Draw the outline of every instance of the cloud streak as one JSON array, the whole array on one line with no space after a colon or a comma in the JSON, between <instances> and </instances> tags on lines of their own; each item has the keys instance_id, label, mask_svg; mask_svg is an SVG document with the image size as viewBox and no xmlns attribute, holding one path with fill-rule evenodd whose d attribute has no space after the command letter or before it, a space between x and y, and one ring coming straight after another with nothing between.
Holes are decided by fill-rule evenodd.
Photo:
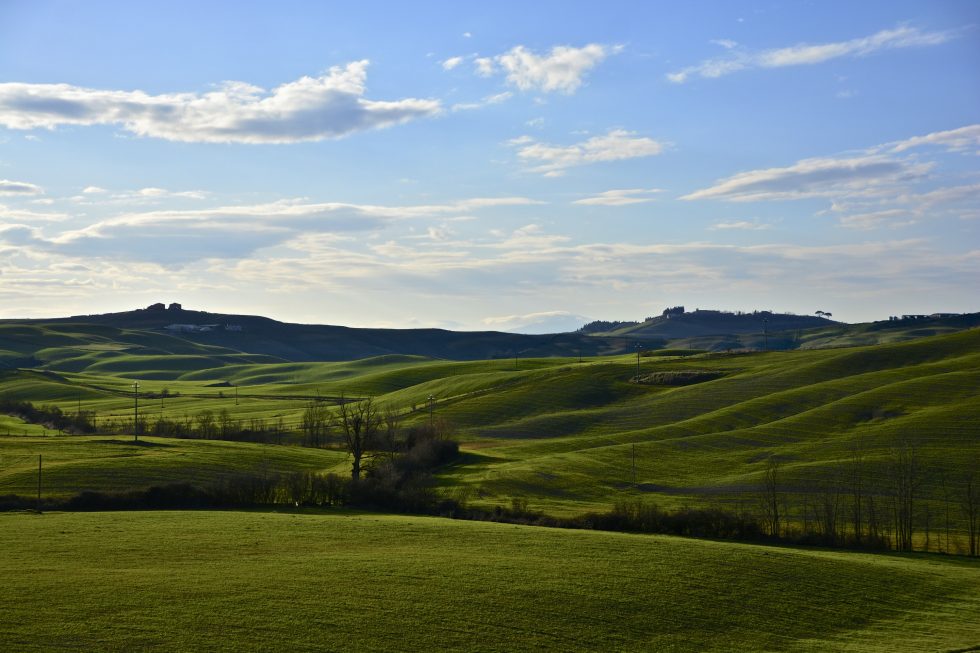
<instances>
[{"instance_id":1,"label":"cloud streak","mask_svg":"<svg viewBox=\"0 0 980 653\"><path fill-rule=\"evenodd\" d=\"M41 187L31 183L4 179L0 179L0 195L17 196L42 194L43 190Z\"/></svg>"},{"instance_id":2,"label":"cloud streak","mask_svg":"<svg viewBox=\"0 0 980 653\"><path fill-rule=\"evenodd\" d=\"M723 200L739 202L767 200L787 200L844 195L866 195L880 193L883 187L892 187L896 184L924 179L933 167L932 163L921 163L879 155L866 155L857 157L804 159L788 167L763 169L744 172L718 181L712 186L681 196L680 200Z\"/></svg>"},{"instance_id":3,"label":"cloud streak","mask_svg":"<svg viewBox=\"0 0 980 653\"><path fill-rule=\"evenodd\" d=\"M882 30L874 34L845 41L816 44L800 44L788 47L764 50L754 52L739 48L734 42L725 41L724 46L728 52L724 57L710 59L667 75L668 80L675 83L684 83L693 77L716 78L744 70L761 68L766 69L816 64L844 57L862 57L888 50L939 45L957 36L957 31L925 31L909 26L900 26L893 29Z\"/></svg>"},{"instance_id":4,"label":"cloud streak","mask_svg":"<svg viewBox=\"0 0 980 653\"><path fill-rule=\"evenodd\" d=\"M438 114L442 108L438 100L410 98L392 101L365 100L368 60L362 60L331 69L319 78L306 76L268 91L243 82L227 82L207 93L179 93L152 95L139 91L99 90L63 84L0 83L0 125L17 130L50 129L67 125L114 125L139 136L184 142L216 143L283 144L343 137L360 131L382 128Z\"/></svg>"},{"instance_id":5,"label":"cloud streak","mask_svg":"<svg viewBox=\"0 0 980 653\"><path fill-rule=\"evenodd\" d=\"M200 210L166 210L129 213L100 221L86 227L62 232L52 237L45 237L40 230L25 224L9 224L0 229L0 243L30 247L43 251L84 258L111 258L148 261L171 266L182 266L197 260L248 257L260 249L272 247L312 234L340 234L379 230L394 220L452 217L495 207L531 205L539 202L524 197L500 197L496 198L471 198L443 204L396 206L283 201L264 204L220 207Z\"/></svg>"},{"instance_id":6,"label":"cloud streak","mask_svg":"<svg viewBox=\"0 0 980 653\"><path fill-rule=\"evenodd\" d=\"M512 140L511 144L518 147L517 155L523 161L531 166L530 170L551 177L561 176L569 168L590 164L653 156L661 154L665 148L665 144L647 137L637 136L635 132L615 129L602 136L596 136L579 143L564 146L541 143L528 136Z\"/></svg>"},{"instance_id":7,"label":"cloud streak","mask_svg":"<svg viewBox=\"0 0 980 653\"><path fill-rule=\"evenodd\" d=\"M634 204L651 202L656 198L652 196L663 191L661 189L644 189L618 189L601 192L593 196L583 198L573 201L573 204L584 205L613 206L621 206Z\"/></svg>"}]
</instances>

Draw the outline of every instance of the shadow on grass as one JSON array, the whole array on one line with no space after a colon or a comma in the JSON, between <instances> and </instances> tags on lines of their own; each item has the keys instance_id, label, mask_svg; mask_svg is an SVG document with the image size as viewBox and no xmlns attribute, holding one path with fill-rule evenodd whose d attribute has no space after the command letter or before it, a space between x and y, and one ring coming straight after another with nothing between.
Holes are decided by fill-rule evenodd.
<instances>
[{"instance_id":1,"label":"shadow on grass","mask_svg":"<svg viewBox=\"0 0 980 653\"><path fill-rule=\"evenodd\" d=\"M147 448L172 448L177 445L158 442L154 442L145 440L137 440L139 441L116 439L107 439L105 440L99 440L91 441L95 444L121 445L126 446L131 446Z\"/></svg>"}]
</instances>

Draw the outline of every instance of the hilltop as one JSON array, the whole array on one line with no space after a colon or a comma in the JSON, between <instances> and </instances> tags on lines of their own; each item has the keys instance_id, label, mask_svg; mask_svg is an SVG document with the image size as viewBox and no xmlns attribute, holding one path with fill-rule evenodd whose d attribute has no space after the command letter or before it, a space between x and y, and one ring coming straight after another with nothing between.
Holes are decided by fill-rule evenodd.
<instances>
[{"instance_id":1,"label":"hilltop","mask_svg":"<svg viewBox=\"0 0 980 653\"><path fill-rule=\"evenodd\" d=\"M253 354L275 358L265 362L341 361L395 354L459 360L478 360L521 357L590 356L628 352L629 343L623 338L598 338L577 333L530 335L490 331L465 332L431 328L411 329L366 328L288 323L257 315L235 315L185 309L174 303L169 309L157 304L145 309L123 312L44 319L0 320L0 364L6 357L8 366L29 366L39 350L55 346L86 346L101 343L120 343L148 350L129 353Z\"/></svg>"}]
</instances>

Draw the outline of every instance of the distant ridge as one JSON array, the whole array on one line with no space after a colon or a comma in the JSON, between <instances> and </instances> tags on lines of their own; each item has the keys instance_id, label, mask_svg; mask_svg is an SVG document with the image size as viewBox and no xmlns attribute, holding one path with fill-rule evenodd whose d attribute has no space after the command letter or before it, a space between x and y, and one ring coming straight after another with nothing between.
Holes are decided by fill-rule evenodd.
<instances>
[{"instance_id":1,"label":"distant ridge","mask_svg":"<svg viewBox=\"0 0 980 653\"><path fill-rule=\"evenodd\" d=\"M246 355L271 357L281 362L342 361L397 354L454 360L596 356L635 352L638 346L645 349L750 350L778 350L843 347L895 342L957 332L980 325L980 313L927 315L860 324L846 324L818 316L803 316L765 311L738 313L708 310L684 312L681 306L642 322L592 323L578 332L534 335L489 331L464 332L439 329L385 329L287 323L256 315L235 315L185 309L178 304L155 304L148 308L124 312L45 319L0 320L0 368L34 366L36 353L57 344L117 343L124 347L151 348L160 353L211 353L224 356Z\"/></svg>"}]
</instances>

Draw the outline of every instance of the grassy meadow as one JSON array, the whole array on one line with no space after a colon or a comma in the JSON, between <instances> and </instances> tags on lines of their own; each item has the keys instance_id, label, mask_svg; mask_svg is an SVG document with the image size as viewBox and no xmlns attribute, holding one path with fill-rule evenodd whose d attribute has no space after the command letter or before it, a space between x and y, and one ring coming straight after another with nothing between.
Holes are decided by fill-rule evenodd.
<instances>
[{"instance_id":1,"label":"grassy meadow","mask_svg":"<svg viewBox=\"0 0 980 653\"><path fill-rule=\"evenodd\" d=\"M566 515L604 509L623 497L650 498L667 505L737 503L758 489L768 457L777 456L789 491L814 483L848 462L858 450L871 467L886 460L898 441L913 440L925 465L948 475L952 483L980 454L980 329L907 342L854 348L743 353L676 352L640 357L640 383L636 383L636 356L588 358L510 359L457 362L413 356L390 356L336 363L244 362L202 354L160 353L160 342L114 349L105 341L96 352L74 342L38 350L39 367L0 372L0 392L5 397L55 405L67 412L93 411L97 419L132 425L134 381L140 381L140 415L151 425L158 417L190 421L203 410L242 421L280 422L299 442L302 411L312 398L373 398L401 413L403 427L435 418L450 424L466 455L439 475L444 486L465 488L474 504L490 506L525 498L532 509ZM344 452L336 446L322 450L254 444L172 440L135 449L110 438L53 437L51 431L4 416L0 426L0 492L29 487L29 456L48 453L54 466L51 489L66 492L76 480L88 488L154 484L166 479L199 481L264 461L276 469L343 470ZM674 386L669 380L683 374L704 381Z\"/></svg>"},{"instance_id":2,"label":"grassy meadow","mask_svg":"<svg viewBox=\"0 0 980 653\"><path fill-rule=\"evenodd\" d=\"M75 435L0 414L0 494L35 495L38 455L43 456L42 495L64 499L84 490L119 491L176 483L210 486L241 474L302 472L350 474L350 459L335 430L321 447L308 446L301 427L304 410L318 399L333 412L339 399L369 399L399 414L402 430L432 422L452 431L463 455L435 473L436 490L484 510L526 502L527 510L564 517L607 511L617 502L638 500L676 509L685 506L757 509L768 461L778 459L782 497L814 496L861 461L868 490L886 499L889 467L902 443L914 443L920 469L917 510L932 526L928 547L920 525L915 548L963 553L964 523L958 512L941 527L980 451L980 329L885 344L773 352L712 352L679 348L619 356L461 361L390 355L345 362L295 362L216 347L157 333L97 327L0 325L0 353L8 363L0 375L0 398L89 415L111 434ZM848 552L353 512L336 508L317 511L282 506L284 511L163 511L0 514L3 542L0 647L10 650L429 650L927 651L967 650L980 644L980 562L961 556ZM158 419L185 424L189 436L204 413L237 425L277 425L283 432L272 442L151 436ZM137 443L133 439L134 384L139 382L139 415L147 424Z\"/></svg>"},{"instance_id":3,"label":"grassy meadow","mask_svg":"<svg viewBox=\"0 0 980 653\"><path fill-rule=\"evenodd\" d=\"M975 560L918 555L874 555L746 545L664 537L552 529L428 518L347 513L198 512L0 514L3 541L0 640L8 650L378 650L457 650L896 651L963 650L978 643L980 564Z\"/></svg>"}]
</instances>

